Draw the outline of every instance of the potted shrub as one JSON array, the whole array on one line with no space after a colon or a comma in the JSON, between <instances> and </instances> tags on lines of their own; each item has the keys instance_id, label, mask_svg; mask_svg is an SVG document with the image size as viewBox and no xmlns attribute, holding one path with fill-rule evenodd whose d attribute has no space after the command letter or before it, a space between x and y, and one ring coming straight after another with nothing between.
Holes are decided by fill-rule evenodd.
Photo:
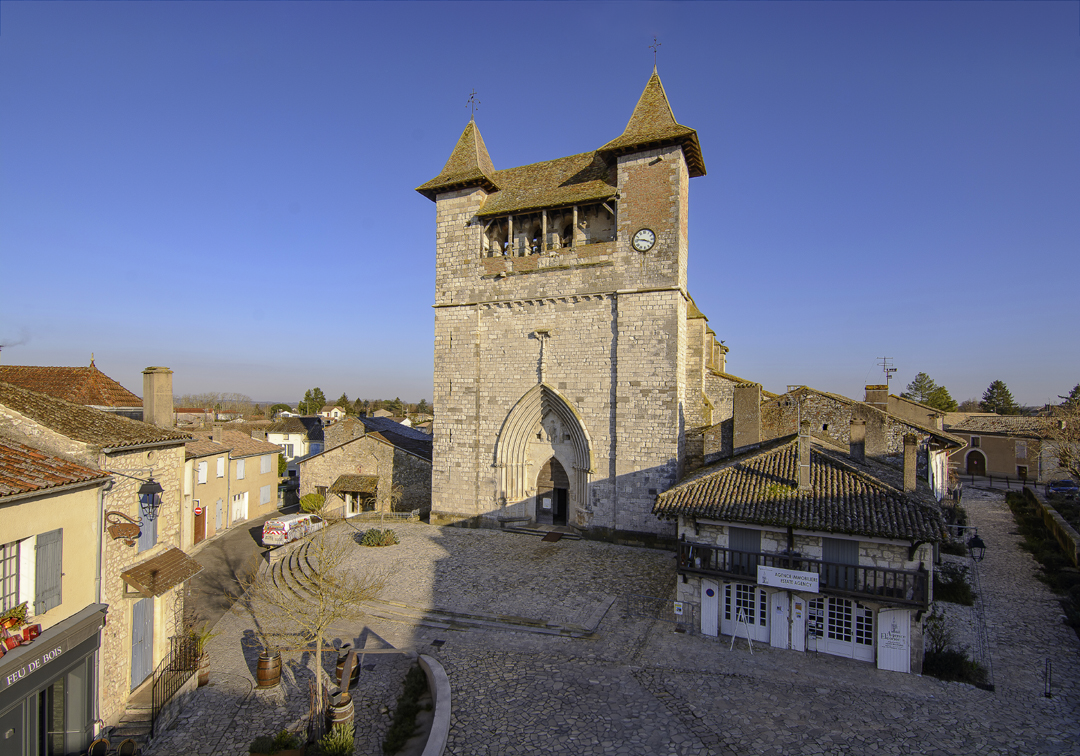
<instances>
[{"instance_id":1,"label":"potted shrub","mask_svg":"<svg viewBox=\"0 0 1080 756\"><path fill-rule=\"evenodd\" d=\"M283 730L273 736L260 736L253 741L249 748L249 753L253 756L301 756L303 752L302 744L300 738L287 730Z\"/></svg>"},{"instance_id":2,"label":"potted shrub","mask_svg":"<svg viewBox=\"0 0 1080 756\"><path fill-rule=\"evenodd\" d=\"M219 634L213 633L208 623L204 623L201 627L191 629L191 637L195 646L195 653L198 665L198 687L208 684L209 674L209 656L206 646L209 641Z\"/></svg>"},{"instance_id":3,"label":"potted shrub","mask_svg":"<svg viewBox=\"0 0 1080 756\"><path fill-rule=\"evenodd\" d=\"M0 625L6 630L12 631L17 629L27 622L28 606L25 602L8 610L0 615Z\"/></svg>"}]
</instances>

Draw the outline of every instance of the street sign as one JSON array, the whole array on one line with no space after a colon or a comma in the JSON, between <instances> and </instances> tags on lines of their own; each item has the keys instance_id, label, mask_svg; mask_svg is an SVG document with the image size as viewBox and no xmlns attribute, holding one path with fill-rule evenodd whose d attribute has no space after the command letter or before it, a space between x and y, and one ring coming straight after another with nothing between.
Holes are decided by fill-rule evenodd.
<instances>
[{"instance_id":1,"label":"street sign","mask_svg":"<svg viewBox=\"0 0 1080 756\"><path fill-rule=\"evenodd\" d=\"M759 564L757 571L757 583L761 585L789 590L804 591L815 593L819 592L819 575L815 573L768 567Z\"/></svg>"}]
</instances>

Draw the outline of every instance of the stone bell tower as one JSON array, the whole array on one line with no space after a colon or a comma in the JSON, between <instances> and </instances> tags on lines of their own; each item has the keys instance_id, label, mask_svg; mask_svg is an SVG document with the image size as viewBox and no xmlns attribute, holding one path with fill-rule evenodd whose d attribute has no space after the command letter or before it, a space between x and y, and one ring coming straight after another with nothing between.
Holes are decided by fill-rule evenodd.
<instances>
[{"instance_id":1,"label":"stone bell tower","mask_svg":"<svg viewBox=\"0 0 1080 756\"><path fill-rule=\"evenodd\" d=\"M694 309L687 291L688 178L706 174L696 131L677 123L655 68L622 134L596 150L525 166L496 170L474 120L470 120L440 174L416 190L436 203L436 249L433 506L432 521L497 527L501 517L527 517L539 523L566 524L602 537L673 537L673 527L650 515L656 494L675 483L682 469L686 428L688 312Z\"/></svg>"}]
</instances>

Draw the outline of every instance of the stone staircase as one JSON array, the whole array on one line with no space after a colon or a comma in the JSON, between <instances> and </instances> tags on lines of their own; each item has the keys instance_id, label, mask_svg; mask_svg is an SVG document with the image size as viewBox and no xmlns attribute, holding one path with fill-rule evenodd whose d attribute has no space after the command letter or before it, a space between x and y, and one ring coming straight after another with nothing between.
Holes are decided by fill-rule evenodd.
<instances>
[{"instance_id":1,"label":"stone staircase","mask_svg":"<svg viewBox=\"0 0 1080 756\"><path fill-rule=\"evenodd\" d=\"M466 630L471 629L504 630L580 638L591 636L614 601L612 597L600 605L583 625L559 624L523 617L476 612L464 612L442 609L414 607L397 601L377 600L366 602L366 614L383 619L446 630ZM304 601L316 591L315 568L309 551L310 543L304 540L299 546L290 548L289 552L270 565L270 576L277 589Z\"/></svg>"},{"instance_id":2,"label":"stone staircase","mask_svg":"<svg viewBox=\"0 0 1080 756\"><path fill-rule=\"evenodd\" d=\"M140 754L145 749L150 738L152 710L152 697L153 675L143 683L130 695L118 724L109 730L107 734L112 750L116 750L123 741L129 738L135 741L138 746Z\"/></svg>"}]
</instances>

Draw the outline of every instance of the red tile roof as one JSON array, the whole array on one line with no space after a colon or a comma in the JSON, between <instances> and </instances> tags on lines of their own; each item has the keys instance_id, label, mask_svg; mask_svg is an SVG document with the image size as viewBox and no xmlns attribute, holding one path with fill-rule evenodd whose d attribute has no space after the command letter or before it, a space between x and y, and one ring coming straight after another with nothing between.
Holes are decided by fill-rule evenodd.
<instances>
[{"instance_id":1,"label":"red tile roof","mask_svg":"<svg viewBox=\"0 0 1080 756\"><path fill-rule=\"evenodd\" d=\"M143 400L103 373L92 362L89 367L19 366L0 366L0 380L34 391L40 392L78 404L102 407L141 407Z\"/></svg>"},{"instance_id":2,"label":"red tile roof","mask_svg":"<svg viewBox=\"0 0 1080 756\"><path fill-rule=\"evenodd\" d=\"M192 432L194 439L186 444L186 455L188 459L216 454L229 450L231 458L245 457L272 453L276 454L282 451L281 446L253 438L250 434L231 430L224 430L223 444L211 440L211 433L206 431L196 431Z\"/></svg>"},{"instance_id":3,"label":"red tile roof","mask_svg":"<svg viewBox=\"0 0 1080 756\"><path fill-rule=\"evenodd\" d=\"M108 473L86 467L43 452L19 443L5 440L0 443L0 503L4 502L4 497L52 489L76 483L91 481L103 482L110 477Z\"/></svg>"}]
</instances>

